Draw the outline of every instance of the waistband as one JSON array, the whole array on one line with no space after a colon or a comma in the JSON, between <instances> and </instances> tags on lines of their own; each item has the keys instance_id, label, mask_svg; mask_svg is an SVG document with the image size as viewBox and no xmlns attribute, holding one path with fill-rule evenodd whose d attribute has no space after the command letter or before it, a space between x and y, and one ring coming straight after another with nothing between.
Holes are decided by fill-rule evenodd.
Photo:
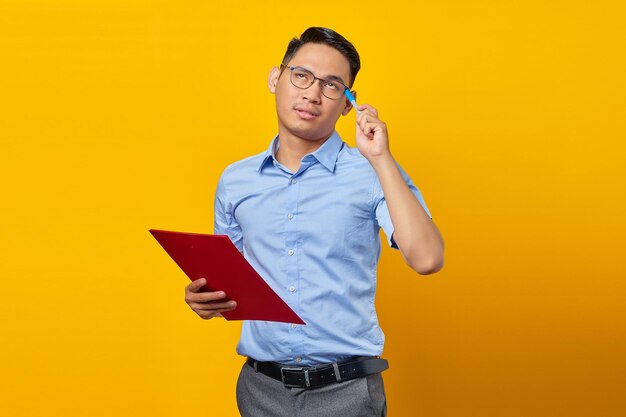
<instances>
[{"instance_id":1,"label":"waistband","mask_svg":"<svg viewBox=\"0 0 626 417\"><path fill-rule=\"evenodd\" d=\"M356 357L337 362L306 367L300 367L288 366L275 362L259 362L252 358L248 357L245 362L256 371L270 377L283 383L286 388L309 388L326 384L339 382L382 372L388 368L388 361L379 357Z\"/></svg>"}]
</instances>

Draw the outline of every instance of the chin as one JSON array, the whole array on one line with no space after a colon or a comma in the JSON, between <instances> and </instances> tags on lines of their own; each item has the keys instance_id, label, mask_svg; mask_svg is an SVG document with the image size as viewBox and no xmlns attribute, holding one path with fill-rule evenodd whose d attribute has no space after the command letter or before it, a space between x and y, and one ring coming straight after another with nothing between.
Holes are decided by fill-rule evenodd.
<instances>
[{"instance_id":1,"label":"chin","mask_svg":"<svg viewBox=\"0 0 626 417\"><path fill-rule=\"evenodd\" d=\"M296 123L281 123L284 129L288 131L292 134L302 139L314 141L324 139L331 135L335 129L330 128L325 129L318 126L311 126L310 124Z\"/></svg>"},{"instance_id":2,"label":"chin","mask_svg":"<svg viewBox=\"0 0 626 417\"><path fill-rule=\"evenodd\" d=\"M332 134L332 130L328 133L324 133L320 130L304 129L288 129L291 133L297 136L302 139L313 141L316 141L324 139L328 137Z\"/></svg>"}]
</instances>

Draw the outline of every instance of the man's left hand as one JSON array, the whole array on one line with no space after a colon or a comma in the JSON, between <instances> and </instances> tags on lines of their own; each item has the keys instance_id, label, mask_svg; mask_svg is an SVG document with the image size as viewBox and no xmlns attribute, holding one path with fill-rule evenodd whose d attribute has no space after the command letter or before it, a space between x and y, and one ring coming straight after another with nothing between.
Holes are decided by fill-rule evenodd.
<instances>
[{"instance_id":1,"label":"man's left hand","mask_svg":"<svg viewBox=\"0 0 626 417\"><path fill-rule=\"evenodd\" d=\"M386 124L378 118L378 111L373 107L367 104L363 104L358 106L360 113L357 117L356 122L356 140L357 148L363 156L371 162L376 159L381 157L388 156L390 153L387 128Z\"/></svg>"}]
</instances>

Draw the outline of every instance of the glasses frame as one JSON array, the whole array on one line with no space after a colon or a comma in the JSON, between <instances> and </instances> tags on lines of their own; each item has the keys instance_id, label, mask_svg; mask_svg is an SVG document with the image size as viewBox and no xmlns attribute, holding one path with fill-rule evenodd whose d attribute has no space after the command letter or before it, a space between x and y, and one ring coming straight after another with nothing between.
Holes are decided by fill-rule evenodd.
<instances>
[{"instance_id":1,"label":"glasses frame","mask_svg":"<svg viewBox=\"0 0 626 417\"><path fill-rule=\"evenodd\" d=\"M290 77L290 81L296 88L303 89L308 89L314 84L316 80L323 82L328 82L341 84L344 88L339 97L335 98L328 97L324 92L324 88L320 87L322 94L327 98L331 100L339 100L344 95L345 91L351 89L342 82L338 80L327 80L317 77L309 70L305 68L298 66L289 66L283 63L281 63L280 65L281 75L285 68L291 70ZM301 69L308 72L313 76L313 80L310 85L306 87L302 87L298 86L293 82L292 78L293 72L296 68Z\"/></svg>"}]
</instances>

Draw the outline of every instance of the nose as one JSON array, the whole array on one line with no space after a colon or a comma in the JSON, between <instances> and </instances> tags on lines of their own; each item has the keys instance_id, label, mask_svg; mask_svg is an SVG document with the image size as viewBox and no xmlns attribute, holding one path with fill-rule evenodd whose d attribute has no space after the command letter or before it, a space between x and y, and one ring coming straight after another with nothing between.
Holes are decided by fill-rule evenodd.
<instances>
[{"instance_id":1,"label":"nose","mask_svg":"<svg viewBox=\"0 0 626 417\"><path fill-rule=\"evenodd\" d=\"M303 98L313 103L319 104L321 100L322 93L321 92L321 80L316 80L308 89L304 90L304 94Z\"/></svg>"}]
</instances>

